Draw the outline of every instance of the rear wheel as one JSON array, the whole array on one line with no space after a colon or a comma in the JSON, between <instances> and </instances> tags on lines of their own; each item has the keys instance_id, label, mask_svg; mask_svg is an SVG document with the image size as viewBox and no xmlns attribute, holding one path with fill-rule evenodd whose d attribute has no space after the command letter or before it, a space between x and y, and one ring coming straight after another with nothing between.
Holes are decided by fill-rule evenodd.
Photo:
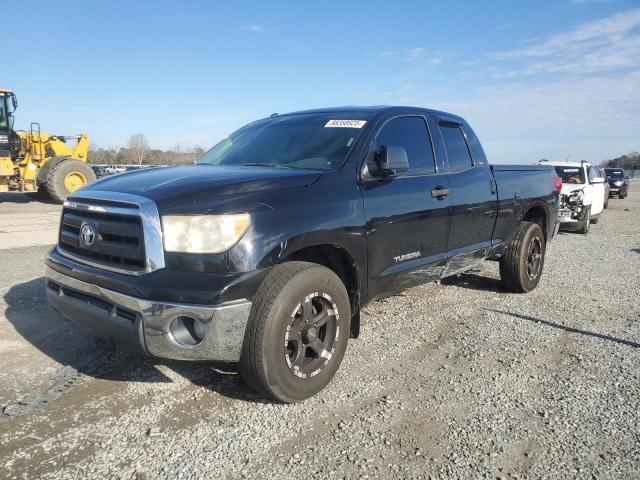
<instances>
[{"instance_id":1,"label":"rear wheel","mask_svg":"<svg viewBox=\"0 0 640 480\"><path fill-rule=\"evenodd\" d=\"M76 160L69 159L58 162L48 171L46 176L45 187L49 195L53 200L61 203L66 200L68 196L88 183L96 179L94 172L86 163Z\"/></svg>"},{"instance_id":2,"label":"rear wheel","mask_svg":"<svg viewBox=\"0 0 640 480\"><path fill-rule=\"evenodd\" d=\"M546 242L542 229L538 224L529 222L522 222L518 227L511 243L502 257L499 264L502 283L509 290L520 293L527 293L536 287L542 274L546 247Z\"/></svg>"},{"instance_id":3,"label":"rear wheel","mask_svg":"<svg viewBox=\"0 0 640 480\"><path fill-rule=\"evenodd\" d=\"M245 335L240 366L241 375L248 385L261 394L288 403L302 401L319 392L332 380L344 356L349 335L350 309L348 294L342 281L334 272L323 266L305 262L288 262L274 267L259 289L255 297Z\"/></svg>"}]
</instances>

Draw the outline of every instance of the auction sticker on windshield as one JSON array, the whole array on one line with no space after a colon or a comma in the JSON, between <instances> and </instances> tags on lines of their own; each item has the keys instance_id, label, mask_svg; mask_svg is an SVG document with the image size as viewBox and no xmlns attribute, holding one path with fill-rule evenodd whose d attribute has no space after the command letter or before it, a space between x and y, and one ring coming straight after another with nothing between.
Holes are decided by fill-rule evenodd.
<instances>
[{"instance_id":1,"label":"auction sticker on windshield","mask_svg":"<svg viewBox=\"0 0 640 480\"><path fill-rule=\"evenodd\" d=\"M337 128L362 128L367 122L363 120L330 120L325 124L325 128L332 128L330 127Z\"/></svg>"}]
</instances>

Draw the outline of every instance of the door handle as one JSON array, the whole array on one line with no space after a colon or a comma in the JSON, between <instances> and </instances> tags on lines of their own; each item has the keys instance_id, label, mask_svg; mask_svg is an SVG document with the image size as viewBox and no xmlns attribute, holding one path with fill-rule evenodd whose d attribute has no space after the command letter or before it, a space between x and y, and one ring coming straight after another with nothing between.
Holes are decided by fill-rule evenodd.
<instances>
[{"instance_id":1,"label":"door handle","mask_svg":"<svg viewBox=\"0 0 640 480\"><path fill-rule=\"evenodd\" d=\"M438 184L431 192L431 196L435 198L441 198L445 197L450 194L450 189L446 187L439 185Z\"/></svg>"}]
</instances>

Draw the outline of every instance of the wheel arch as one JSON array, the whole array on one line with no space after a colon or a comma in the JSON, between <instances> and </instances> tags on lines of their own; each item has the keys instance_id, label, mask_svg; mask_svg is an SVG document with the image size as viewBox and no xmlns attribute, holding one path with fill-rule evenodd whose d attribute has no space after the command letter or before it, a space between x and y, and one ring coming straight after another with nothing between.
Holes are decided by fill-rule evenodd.
<instances>
[{"instance_id":1,"label":"wheel arch","mask_svg":"<svg viewBox=\"0 0 640 480\"><path fill-rule=\"evenodd\" d=\"M526 221L538 224L541 228L543 232L546 242L548 239L548 231L547 227L548 223L548 216L546 208L539 204L533 204L525 211L521 219L521 222Z\"/></svg>"},{"instance_id":2,"label":"wheel arch","mask_svg":"<svg viewBox=\"0 0 640 480\"><path fill-rule=\"evenodd\" d=\"M302 247L288 253L284 256L280 257L277 262L279 264L289 261L304 261L322 265L330 269L341 279L344 284L348 294L351 306L351 337L356 338L359 334L360 322L361 276L356 261L346 248L336 244L330 243L319 243Z\"/></svg>"}]
</instances>

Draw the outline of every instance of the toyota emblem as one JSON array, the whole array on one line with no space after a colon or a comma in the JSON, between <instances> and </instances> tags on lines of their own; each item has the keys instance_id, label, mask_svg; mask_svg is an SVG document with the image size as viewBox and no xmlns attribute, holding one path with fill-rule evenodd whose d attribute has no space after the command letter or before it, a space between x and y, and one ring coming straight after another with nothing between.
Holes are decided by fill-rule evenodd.
<instances>
[{"instance_id":1,"label":"toyota emblem","mask_svg":"<svg viewBox=\"0 0 640 480\"><path fill-rule=\"evenodd\" d=\"M80 234L80 238L82 245L89 246L93 245L96 239L96 232L93 226L88 224L84 224L81 228Z\"/></svg>"}]
</instances>

